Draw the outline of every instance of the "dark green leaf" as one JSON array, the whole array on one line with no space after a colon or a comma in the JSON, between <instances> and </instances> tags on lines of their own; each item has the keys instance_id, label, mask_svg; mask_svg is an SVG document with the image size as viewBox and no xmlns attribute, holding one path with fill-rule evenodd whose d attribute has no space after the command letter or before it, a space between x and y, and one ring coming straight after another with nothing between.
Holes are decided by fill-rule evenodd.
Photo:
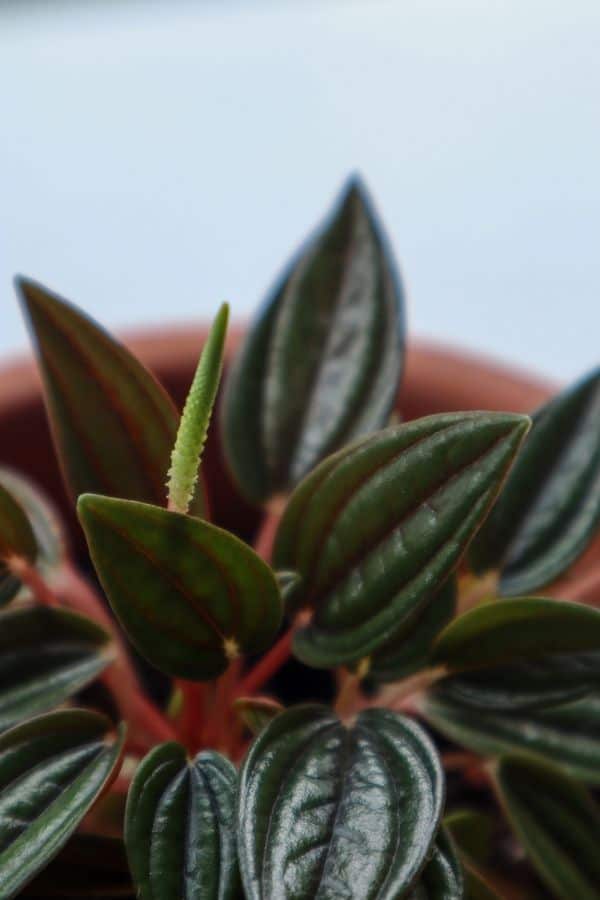
<instances>
[{"instance_id":1,"label":"dark green leaf","mask_svg":"<svg viewBox=\"0 0 600 900\"><path fill-rule=\"evenodd\" d=\"M304 706L288 710L269 723L251 747L240 774L238 849L243 882L248 900L290 900L304 896L316 900L342 896L348 900L392 900L408 890L424 864L437 830L443 799L443 777L437 755L426 734L412 721L380 708L362 712L348 729L326 707Z\"/></svg>"},{"instance_id":2,"label":"dark green leaf","mask_svg":"<svg viewBox=\"0 0 600 900\"><path fill-rule=\"evenodd\" d=\"M255 696L257 697L239 697L233 702L233 707L237 714L251 733L256 735L274 718L285 709L282 704L269 697Z\"/></svg>"},{"instance_id":3,"label":"dark green leaf","mask_svg":"<svg viewBox=\"0 0 600 900\"><path fill-rule=\"evenodd\" d=\"M61 564L66 555L66 539L57 513L50 501L39 489L18 473L5 467L0 467L0 483L18 502L27 516L37 544L36 568L43 573L49 573Z\"/></svg>"},{"instance_id":4,"label":"dark green leaf","mask_svg":"<svg viewBox=\"0 0 600 900\"><path fill-rule=\"evenodd\" d=\"M101 627L87 619L69 611L37 606L17 609L0 614L0 732L20 721L46 711L63 702L90 682L110 663L112 656L108 635Z\"/></svg>"},{"instance_id":5,"label":"dark green leaf","mask_svg":"<svg viewBox=\"0 0 600 900\"><path fill-rule=\"evenodd\" d=\"M488 864L492 856L494 836L496 828L494 820L489 816L478 811L469 809L461 809L446 815L443 821L443 825L450 834L458 850L484 866Z\"/></svg>"},{"instance_id":6,"label":"dark green leaf","mask_svg":"<svg viewBox=\"0 0 600 900\"><path fill-rule=\"evenodd\" d=\"M483 755L495 755L512 751L526 751L546 758L559 764L577 778L590 784L600 785L600 697L589 696L575 702L536 711L516 712L509 710L495 714L467 706L434 690L424 700L423 711L428 721L450 739Z\"/></svg>"},{"instance_id":7,"label":"dark green leaf","mask_svg":"<svg viewBox=\"0 0 600 900\"><path fill-rule=\"evenodd\" d=\"M501 895L494 890L490 881L494 879L494 875L485 870L492 856L495 822L488 816L476 811L466 809L457 811L444 818L443 825L450 834L458 851L463 870L466 900L501 900Z\"/></svg>"},{"instance_id":8,"label":"dark green leaf","mask_svg":"<svg viewBox=\"0 0 600 900\"><path fill-rule=\"evenodd\" d=\"M403 292L388 247L363 186L355 179L350 182L328 222L292 261L248 335L228 379L223 414L224 444L231 467L244 493L257 502L294 486L320 459L359 436L384 426L394 405L404 356Z\"/></svg>"},{"instance_id":9,"label":"dark green leaf","mask_svg":"<svg viewBox=\"0 0 600 900\"><path fill-rule=\"evenodd\" d=\"M483 604L460 617L447 626L435 642L433 661L459 673L443 680L436 689L440 696L486 710L517 710L552 705L582 696L600 684L600 611L584 605L540 598L515 598Z\"/></svg>"},{"instance_id":10,"label":"dark green leaf","mask_svg":"<svg viewBox=\"0 0 600 900\"><path fill-rule=\"evenodd\" d=\"M282 517L274 549L275 567L299 572L303 582L293 595L294 604L314 609L313 621L295 635L294 650L299 658L310 665L327 667L350 662L368 655L401 634L452 571L492 503L528 425L527 417L497 413L459 413L432 416L379 432L325 460L295 491Z\"/></svg>"},{"instance_id":11,"label":"dark green leaf","mask_svg":"<svg viewBox=\"0 0 600 900\"><path fill-rule=\"evenodd\" d=\"M0 736L0 896L5 900L16 896L20 889L59 852L116 771L123 745L124 733L115 734L111 723L104 716L81 710L55 712L32 720Z\"/></svg>"},{"instance_id":12,"label":"dark green leaf","mask_svg":"<svg viewBox=\"0 0 600 900\"><path fill-rule=\"evenodd\" d=\"M173 676L195 680L211 679L225 670L231 658L239 652L252 653L265 649L275 637L281 621L281 599L274 575L270 569L247 545L227 532L201 520L146 504L85 494L78 502L78 513L86 534L93 562L116 615L136 647L156 667Z\"/></svg>"},{"instance_id":13,"label":"dark green leaf","mask_svg":"<svg viewBox=\"0 0 600 900\"><path fill-rule=\"evenodd\" d=\"M557 577L580 555L594 534L600 521L600 370L597 369L581 381L556 397L534 414L532 429L497 503L472 547L472 562L476 571L501 568L500 590L503 595L516 595L535 590Z\"/></svg>"},{"instance_id":14,"label":"dark green leaf","mask_svg":"<svg viewBox=\"0 0 600 900\"><path fill-rule=\"evenodd\" d=\"M426 602L423 608L419 608L415 621L408 624L407 629L391 642L383 646L372 655L370 662L369 679L376 683L392 682L405 678L419 670L427 667L430 661L431 650L436 636L453 617L456 606L456 583L454 578L450 578L447 583Z\"/></svg>"},{"instance_id":15,"label":"dark green leaf","mask_svg":"<svg viewBox=\"0 0 600 900\"><path fill-rule=\"evenodd\" d=\"M410 895L409 900L463 900L464 894L463 872L453 844L445 829L441 829L437 836L430 859L424 869L416 888Z\"/></svg>"},{"instance_id":16,"label":"dark green leaf","mask_svg":"<svg viewBox=\"0 0 600 900\"><path fill-rule=\"evenodd\" d=\"M152 750L139 766L129 791L125 822L125 839L131 869L141 900L231 900L238 897L239 885L235 841L234 815L237 774L233 765L218 753L208 750L201 753L192 761L187 759L185 749L177 743L165 743Z\"/></svg>"},{"instance_id":17,"label":"dark green leaf","mask_svg":"<svg viewBox=\"0 0 600 900\"><path fill-rule=\"evenodd\" d=\"M178 414L170 398L154 378L129 351L78 309L32 281L19 278L17 285L37 345L50 420L66 482L74 499L81 493L94 492L159 504L166 500L166 478L178 425Z\"/></svg>"},{"instance_id":18,"label":"dark green leaf","mask_svg":"<svg viewBox=\"0 0 600 900\"><path fill-rule=\"evenodd\" d=\"M595 804L583 787L556 767L527 756L509 755L500 759L495 774L498 792L509 819L530 860L555 897L566 900L598 900L600 887L600 814Z\"/></svg>"},{"instance_id":19,"label":"dark green leaf","mask_svg":"<svg viewBox=\"0 0 600 900\"><path fill-rule=\"evenodd\" d=\"M22 506L0 481L0 606L4 605L10 601L20 589L22 583L13 573L7 563L12 557L20 558L32 563L35 559L38 551L36 540L28 518Z\"/></svg>"}]
</instances>

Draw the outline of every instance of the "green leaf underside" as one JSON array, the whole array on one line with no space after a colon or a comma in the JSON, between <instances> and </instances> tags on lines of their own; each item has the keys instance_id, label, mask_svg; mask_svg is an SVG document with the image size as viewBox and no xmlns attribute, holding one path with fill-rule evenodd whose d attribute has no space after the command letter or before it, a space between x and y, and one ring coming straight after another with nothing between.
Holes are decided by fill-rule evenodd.
<instances>
[{"instance_id":1,"label":"green leaf underside","mask_svg":"<svg viewBox=\"0 0 600 900\"><path fill-rule=\"evenodd\" d=\"M304 663L325 667L348 663L370 654L399 635L455 567L493 501L528 426L527 417L498 413L458 413L432 416L378 432L323 462L294 492L279 526L274 551L275 567L300 572L302 584L293 594L295 605L315 608L311 624L296 634L294 652Z\"/></svg>"},{"instance_id":2,"label":"green leaf underside","mask_svg":"<svg viewBox=\"0 0 600 900\"><path fill-rule=\"evenodd\" d=\"M36 568L42 572L47 572L57 567L66 557L66 541L58 515L51 502L41 491L16 471L0 466L0 484L17 500L28 519L37 545Z\"/></svg>"},{"instance_id":3,"label":"green leaf underside","mask_svg":"<svg viewBox=\"0 0 600 900\"><path fill-rule=\"evenodd\" d=\"M415 621L410 623L406 630L390 643L383 646L371 656L368 676L370 680L376 683L392 682L406 677L428 666L430 662L431 651L435 638L454 616L456 605L456 580L452 577L418 611Z\"/></svg>"},{"instance_id":4,"label":"green leaf underside","mask_svg":"<svg viewBox=\"0 0 600 900\"><path fill-rule=\"evenodd\" d=\"M228 379L223 414L224 444L231 467L244 493L258 502L272 494L292 488L323 457L352 440L385 424L393 408L404 357L404 295L388 247L362 185L355 179L348 186L332 216L321 231L295 256L249 333Z\"/></svg>"},{"instance_id":5,"label":"green leaf underside","mask_svg":"<svg viewBox=\"0 0 600 900\"><path fill-rule=\"evenodd\" d=\"M92 559L105 591L121 624L137 648L152 664L169 675L194 680L213 679L227 668L225 641L233 639L242 652L254 653L264 649L273 641L281 622L281 599L273 572L247 545L230 534L204 521L145 504L85 494L79 501L78 513L86 535Z\"/></svg>"},{"instance_id":6,"label":"green leaf underside","mask_svg":"<svg viewBox=\"0 0 600 900\"><path fill-rule=\"evenodd\" d=\"M235 700L232 707L248 729L252 734L257 735L273 719L284 710L284 707L277 701L269 697L240 697Z\"/></svg>"},{"instance_id":7,"label":"green leaf underside","mask_svg":"<svg viewBox=\"0 0 600 900\"><path fill-rule=\"evenodd\" d=\"M532 429L502 493L489 518L472 547L472 562L477 571L501 567L500 592L506 596L534 591L557 577L581 554L597 529L600 518L600 370L597 369L581 381L556 397L534 414Z\"/></svg>"},{"instance_id":8,"label":"green leaf underside","mask_svg":"<svg viewBox=\"0 0 600 900\"><path fill-rule=\"evenodd\" d=\"M589 696L577 701L536 711L491 713L467 706L434 690L427 697L423 706L423 712L428 722L451 740L483 755L495 755L515 751L521 751L540 756L560 765L574 777L591 785L600 785L600 697Z\"/></svg>"},{"instance_id":9,"label":"green leaf underside","mask_svg":"<svg viewBox=\"0 0 600 900\"><path fill-rule=\"evenodd\" d=\"M0 896L7 899L17 895L21 888L59 852L110 779L119 761L124 738L123 731L115 736L110 722L103 716L83 710L55 712L29 721L0 736Z\"/></svg>"},{"instance_id":10,"label":"green leaf underside","mask_svg":"<svg viewBox=\"0 0 600 900\"><path fill-rule=\"evenodd\" d=\"M0 615L0 732L27 718L47 711L58 705L88 684L108 665L112 658L109 636L101 627L87 619L69 611L36 606L11 610Z\"/></svg>"},{"instance_id":11,"label":"green leaf underside","mask_svg":"<svg viewBox=\"0 0 600 900\"><path fill-rule=\"evenodd\" d=\"M581 697L600 685L600 612L585 605L540 598L516 598L482 605L454 620L438 637L432 656L435 663L441 663L460 673L439 681L437 691L439 696L488 711L525 709L556 704Z\"/></svg>"},{"instance_id":12,"label":"green leaf underside","mask_svg":"<svg viewBox=\"0 0 600 900\"><path fill-rule=\"evenodd\" d=\"M37 345L51 424L66 482L74 498L85 492L94 492L159 504L166 500L165 482L178 425L178 413L170 398L154 378L129 351L78 309L32 281L21 279L16 283Z\"/></svg>"},{"instance_id":13,"label":"green leaf underside","mask_svg":"<svg viewBox=\"0 0 600 900\"><path fill-rule=\"evenodd\" d=\"M14 597L21 587L21 581L11 573L5 561L14 555L33 563L37 555L37 543L27 515L18 501L8 489L0 482L0 606L5 605Z\"/></svg>"},{"instance_id":14,"label":"green leaf underside","mask_svg":"<svg viewBox=\"0 0 600 900\"><path fill-rule=\"evenodd\" d=\"M201 753L192 761L187 760L185 749L177 743L166 743L153 749L139 766L128 795L125 825L125 839L131 869L141 900L232 900L240 895L235 843L235 797L237 778L235 767L221 755L210 749Z\"/></svg>"},{"instance_id":15,"label":"green leaf underside","mask_svg":"<svg viewBox=\"0 0 600 900\"><path fill-rule=\"evenodd\" d=\"M416 888L409 896L408 900L464 900L464 885L462 868L451 839L447 832L442 828L439 832L433 847L432 854L423 871Z\"/></svg>"},{"instance_id":16,"label":"green leaf underside","mask_svg":"<svg viewBox=\"0 0 600 900\"><path fill-rule=\"evenodd\" d=\"M500 759L495 776L498 791L510 821L531 862L554 896L563 900L598 900L600 881L600 814L592 799L582 786L562 772L559 768L526 756L509 755Z\"/></svg>"},{"instance_id":17,"label":"green leaf underside","mask_svg":"<svg viewBox=\"0 0 600 900\"><path fill-rule=\"evenodd\" d=\"M491 861L494 835L496 829L494 820L482 813L464 808L446 816L443 821L444 828L451 836L458 852L463 871L465 900L503 900L487 881L488 874L485 868Z\"/></svg>"},{"instance_id":18,"label":"green leaf underside","mask_svg":"<svg viewBox=\"0 0 600 900\"><path fill-rule=\"evenodd\" d=\"M202 351L196 372L182 413L175 443L172 453L168 487L169 505L178 512L187 512L194 495L202 453L206 439L221 375L225 340L229 311L228 305L224 304L217 315Z\"/></svg>"},{"instance_id":19,"label":"green leaf underside","mask_svg":"<svg viewBox=\"0 0 600 900\"><path fill-rule=\"evenodd\" d=\"M451 836L455 846L462 853L468 856L474 861L482 865L487 865L492 857L496 827L495 820L489 816L476 810L466 808L458 809L444 817L443 822L444 827Z\"/></svg>"},{"instance_id":20,"label":"green leaf underside","mask_svg":"<svg viewBox=\"0 0 600 900\"><path fill-rule=\"evenodd\" d=\"M410 888L425 863L436 833L443 801L443 778L436 752L426 735L413 721L379 708L361 712L352 728L346 728L326 707L301 705L281 714L265 728L252 746L240 771L238 849L243 883L248 900L290 900L301 897L316 900L342 896L350 900L391 900Z\"/></svg>"}]
</instances>

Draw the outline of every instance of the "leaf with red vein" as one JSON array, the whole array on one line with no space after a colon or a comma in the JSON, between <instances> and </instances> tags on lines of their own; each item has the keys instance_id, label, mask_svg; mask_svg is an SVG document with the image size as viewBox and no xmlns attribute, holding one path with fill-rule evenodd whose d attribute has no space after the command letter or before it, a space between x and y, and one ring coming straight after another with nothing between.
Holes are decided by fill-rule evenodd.
<instances>
[{"instance_id":1,"label":"leaf with red vein","mask_svg":"<svg viewBox=\"0 0 600 900\"><path fill-rule=\"evenodd\" d=\"M38 351L50 421L66 483L74 498L84 492L95 492L148 502L163 503L166 497L165 483L171 452L177 433L178 413L170 398L154 378L130 352L81 311L35 282L19 278L17 288L26 311Z\"/></svg>"},{"instance_id":2,"label":"leaf with red vein","mask_svg":"<svg viewBox=\"0 0 600 900\"><path fill-rule=\"evenodd\" d=\"M137 649L158 668L172 676L193 680L213 679L226 669L230 659L239 652L255 653L265 649L274 639L281 621L281 599L274 573L246 544L225 531L201 520L146 504L94 495L84 495L78 502L78 513L85 532L94 565L117 617Z\"/></svg>"},{"instance_id":3,"label":"leaf with red vein","mask_svg":"<svg viewBox=\"0 0 600 900\"><path fill-rule=\"evenodd\" d=\"M312 622L296 634L293 651L303 661L318 668L350 663L370 654L403 632L425 602L452 572L490 508L530 423L526 417L509 413L443 413L376 433L325 461L295 491L283 517L274 547L274 567L298 572L302 581L293 595L294 606L313 609Z\"/></svg>"}]
</instances>

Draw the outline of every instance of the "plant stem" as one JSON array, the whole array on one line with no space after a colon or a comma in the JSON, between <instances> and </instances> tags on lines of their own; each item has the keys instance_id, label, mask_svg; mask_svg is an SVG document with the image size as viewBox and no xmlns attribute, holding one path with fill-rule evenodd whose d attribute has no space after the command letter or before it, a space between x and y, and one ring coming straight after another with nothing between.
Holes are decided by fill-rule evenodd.
<instances>
[{"instance_id":1,"label":"plant stem","mask_svg":"<svg viewBox=\"0 0 600 900\"><path fill-rule=\"evenodd\" d=\"M278 640L258 663L241 679L236 691L236 696L250 696L262 687L279 669L290 657L293 638L297 625L293 624Z\"/></svg>"},{"instance_id":2,"label":"plant stem","mask_svg":"<svg viewBox=\"0 0 600 900\"><path fill-rule=\"evenodd\" d=\"M461 576L458 581L458 592L457 615L460 615L475 607L487 597L496 596L499 579L499 572L496 570L492 570L480 577L470 573Z\"/></svg>"},{"instance_id":3,"label":"plant stem","mask_svg":"<svg viewBox=\"0 0 600 900\"><path fill-rule=\"evenodd\" d=\"M270 500L265 509L265 514L256 539L254 543L255 549L258 555L267 562L270 562L275 538L280 521L288 498L284 495L277 495Z\"/></svg>"},{"instance_id":4,"label":"plant stem","mask_svg":"<svg viewBox=\"0 0 600 900\"><path fill-rule=\"evenodd\" d=\"M113 696L123 719L129 723L132 738L149 749L157 742L176 739L175 729L152 701L147 698L143 691L123 638L113 619L100 597L68 561L54 576L52 587L44 583L56 605L63 605L88 617L102 626L109 632L116 648L117 654L115 661L104 670L99 677Z\"/></svg>"},{"instance_id":5,"label":"plant stem","mask_svg":"<svg viewBox=\"0 0 600 900\"><path fill-rule=\"evenodd\" d=\"M58 600L53 591L52 591L36 569L26 558L15 555L8 557L5 561L7 567L11 573L30 589L36 601L43 606L58 606Z\"/></svg>"},{"instance_id":6,"label":"plant stem","mask_svg":"<svg viewBox=\"0 0 600 900\"><path fill-rule=\"evenodd\" d=\"M203 718L207 685L181 679L177 679L176 683L182 693L182 709L177 731L183 744L194 753L198 740Z\"/></svg>"},{"instance_id":7,"label":"plant stem","mask_svg":"<svg viewBox=\"0 0 600 900\"><path fill-rule=\"evenodd\" d=\"M403 703L416 694L422 693L447 674L446 666L438 666L420 672L397 683L385 687L374 700L372 705L383 706L393 710L404 708Z\"/></svg>"}]
</instances>

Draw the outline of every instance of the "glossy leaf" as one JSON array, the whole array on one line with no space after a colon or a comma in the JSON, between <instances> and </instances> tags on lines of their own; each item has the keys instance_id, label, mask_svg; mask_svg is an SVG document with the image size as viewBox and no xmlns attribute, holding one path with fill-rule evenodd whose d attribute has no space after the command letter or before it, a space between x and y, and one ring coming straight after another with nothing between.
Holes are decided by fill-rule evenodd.
<instances>
[{"instance_id":1,"label":"glossy leaf","mask_svg":"<svg viewBox=\"0 0 600 900\"><path fill-rule=\"evenodd\" d=\"M214 322L202 351L193 381L182 413L172 454L168 485L169 507L183 513L187 513L195 493L198 476L198 471L221 375L225 340L229 311L228 304L223 304Z\"/></svg>"},{"instance_id":2,"label":"glossy leaf","mask_svg":"<svg viewBox=\"0 0 600 900\"><path fill-rule=\"evenodd\" d=\"M595 803L583 787L556 767L527 756L509 755L500 759L495 775L498 792L509 819L531 862L554 896L563 900L597 900L600 883L600 813Z\"/></svg>"},{"instance_id":3,"label":"glossy leaf","mask_svg":"<svg viewBox=\"0 0 600 900\"><path fill-rule=\"evenodd\" d=\"M230 659L240 652L254 653L266 648L276 636L281 621L281 599L274 575L268 566L244 543L225 531L198 519L145 504L85 494L78 502L78 513L86 535L93 563L112 606L123 627L140 652L154 665L169 675L194 680L212 679L226 669Z\"/></svg>"},{"instance_id":4,"label":"glossy leaf","mask_svg":"<svg viewBox=\"0 0 600 900\"><path fill-rule=\"evenodd\" d=\"M279 702L269 697L256 696L254 697L240 697L235 700L233 704L233 708L246 727L252 734L256 735L279 714L285 709Z\"/></svg>"},{"instance_id":5,"label":"glossy leaf","mask_svg":"<svg viewBox=\"0 0 600 900\"><path fill-rule=\"evenodd\" d=\"M394 405L404 357L404 299L389 248L362 184L355 178L348 185L327 224L297 253L249 332L228 379L222 420L224 443L230 466L243 492L256 502L293 487L326 455L358 437L385 425Z\"/></svg>"},{"instance_id":6,"label":"glossy leaf","mask_svg":"<svg viewBox=\"0 0 600 900\"><path fill-rule=\"evenodd\" d=\"M103 716L80 709L53 713L34 719L7 732L0 737L0 896L7 899L16 896L20 889L58 853L117 770L124 738L123 730L115 735L112 724Z\"/></svg>"},{"instance_id":7,"label":"glossy leaf","mask_svg":"<svg viewBox=\"0 0 600 900\"><path fill-rule=\"evenodd\" d=\"M50 421L66 482L74 499L84 492L95 492L153 503L162 504L167 497L165 484L171 452L177 434L178 414L170 398L154 378L128 350L82 312L35 282L19 278L17 286L37 346Z\"/></svg>"},{"instance_id":8,"label":"glossy leaf","mask_svg":"<svg viewBox=\"0 0 600 900\"><path fill-rule=\"evenodd\" d=\"M37 544L36 568L43 573L49 573L64 561L66 554L66 538L57 512L50 500L42 491L17 472L5 467L0 467L0 484L17 500L28 519Z\"/></svg>"},{"instance_id":9,"label":"glossy leaf","mask_svg":"<svg viewBox=\"0 0 600 900\"><path fill-rule=\"evenodd\" d=\"M589 696L574 702L540 710L521 712L508 710L497 714L469 707L434 690L425 699L423 711L428 721L443 734L455 742L484 755L494 755L514 751L523 751L541 756L559 764L573 776L589 784L600 785L600 697Z\"/></svg>"},{"instance_id":10,"label":"glossy leaf","mask_svg":"<svg viewBox=\"0 0 600 900\"><path fill-rule=\"evenodd\" d=\"M443 680L437 689L440 694L461 703L491 711L524 709L552 705L582 696L600 685L600 611L584 605L540 598L516 598L484 604L455 619L438 637L432 656L434 661L460 673Z\"/></svg>"},{"instance_id":11,"label":"glossy leaf","mask_svg":"<svg viewBox=\"0 0 600 900\"><path fill-rule=\"evenodd\" d=\"M240 895L235 842L235 797L237 778L235 767L221 755L211 750L203 751L192 761L187 759L185 749L177 743L166 743L153 749L139 766L129 791L125 822L125 838L130 866L141 900L233 900Z\"/></svg>"},{"instance_id":12,"label":"glossy leaf","mask_svg":"<svg viewBox=\"0 0 600 900\"><path fill-rule=\"evenodd\" d=\"M379 432L326 460L296 489L286 509L276 537L273 560L276 568L298 571L303 581L293 595L295 605L314 609L312 622L295 636L294 653L307 664L326 667L352 662L370 654L401 634L451 573L492 503L528 426L527 417L498 413L457 413L432 416Z\"/></svg>"},{"instance_id":13,"label":"glossy leaf","mask_svg":"<svg viewBox=\"0 0 600 900\"><path fill-rule=\"evenodd\" d=\"M5 605L17 594L21 586L20 580L12 571L7 562L12 557L16 557L32 562L36 559L38 550L36 540L28 518L23 508L14 496L0 483L0 606Z\"/></svg>"},{"instance_id":14,"label":"glossy leaf","mask_svg":"<svg viewBox=\"0 0 600 900\"><path fill-rule=\"evenodd\" d=\"M464 900L464 882L462 868L451 839L445 830L441 829L434 844L431 856L421 875L417 888L410 895L408 900Z\"/></svg>"},{"instance_id":15,"label":"glossy leaf","mask_svg":"<svg viewBox=\"0 0 600 900\"><path fill-rule=\"evenodd\" d=\"M68 611L37 606L11 610L0 615L0 732L27 718L49 710L63 702L90 682L110 663L112 656L109 637L103 629L88 619Z\"/></svg>"},{"instance_id":16,"label":"glossy leaf","mask_svg":"<svg viewBox=\"0 0 600 900\"><path fill-rule=\"evenodd\" d=\"M443 798L443 778L437 755L427 736L413 721L379 708L360 713L352 727L346 728L327 708L303 705L284 712L267 725L251 747L240 772L238 849L243 883L248 900L291 900L300 896L322 900L339 895L351 900L392 900L408 890L424 864L437 831Z\"/></svg>"},{"instance_id":17,"label":"glossy leaf","mask_svg":"<svg viewBox=\"0 0 600 900\"><path fill-rule=\"evenodd\" d=\"M472 547L472 561L477 572L497 567L501 570L500 590L503 595L515 595L535 590L557 577L582 553L600 524L600 368L555 398L534 414L532 429L504 489L487 522Z\"/></svg>"},{"instance_id":18,"label":"glossy leaf","mask_svg":"<svg viewBox=\"0 0 600 900\"><path fill-rule=\"evenodd\" d=\"M415 621L410 623L406 630L388 644L384 645L370 657L369 680L376 683L392 682L405 678L429 665L432 648L435 638L454 616L456 605L456 580L452 578L425 603L424 607L419 609Z\"/></svg>"}]
</instances>

